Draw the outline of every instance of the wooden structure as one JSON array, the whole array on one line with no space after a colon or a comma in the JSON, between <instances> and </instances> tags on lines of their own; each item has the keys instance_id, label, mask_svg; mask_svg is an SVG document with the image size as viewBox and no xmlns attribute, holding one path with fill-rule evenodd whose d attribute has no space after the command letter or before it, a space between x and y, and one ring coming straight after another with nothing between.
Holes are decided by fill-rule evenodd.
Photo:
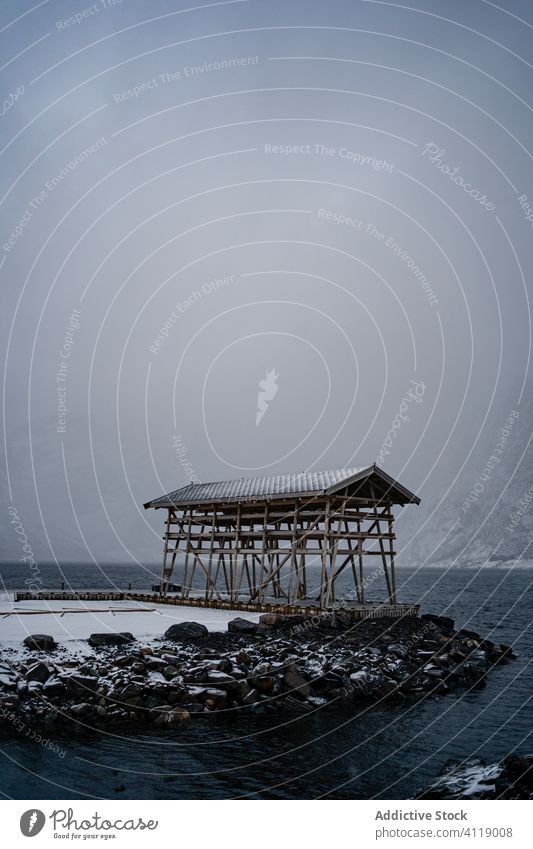
<instances>
[{"instance_id":1,"label":"wooden structure","mask_svg":"<svg viewBox=\"0 0 533 849\"><path fill-rule=\"evenodd\" d=\"M204 604L244 606L248 609L277 605L286 609L330 609L338 606L337 580L348 571L351 576L351 591L344 595L345 607L365 606L366 565L369 560L377 564L384 577L389 606L396 605L395 559L393 506L420 502L418 497L374 465L367 468L305 473L201 484L194 483L146 503L143 507L166 510L161 594L164 598L172 581L178 555L183 572L179 580L181 600L203 599Z\"/></svg>"}]
</instances>

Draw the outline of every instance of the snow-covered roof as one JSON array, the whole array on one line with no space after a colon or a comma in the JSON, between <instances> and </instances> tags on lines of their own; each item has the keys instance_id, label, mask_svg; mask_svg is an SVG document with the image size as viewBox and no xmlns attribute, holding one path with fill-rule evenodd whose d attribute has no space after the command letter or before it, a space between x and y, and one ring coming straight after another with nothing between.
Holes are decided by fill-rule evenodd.
<instances>
[{"instance_id":1,"label":"snow-covered roof","mask_svg":"<svg viewBox=\"0 0 533 849\"><path fill-rule=\"evenodd\" d=\"M375 483L380 494L385 490L387 496L395 503L419 503L420 499L376 466L365 467L270 476L204 483L192 483L155 499L144 504L145 508L169 507L203 503L226 503L298 496L306 496L329 495L352 484L371 482Z\"/></svg>"}]
</instances>

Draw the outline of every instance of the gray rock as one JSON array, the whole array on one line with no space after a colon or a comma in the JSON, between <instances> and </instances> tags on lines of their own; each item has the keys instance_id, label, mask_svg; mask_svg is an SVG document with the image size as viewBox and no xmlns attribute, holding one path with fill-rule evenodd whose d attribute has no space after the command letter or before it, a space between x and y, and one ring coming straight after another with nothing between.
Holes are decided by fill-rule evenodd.
<instances>
[{"instance_id":1,"label":"gray rock","mask_svg":"<svg viewBox=\"0 0 533 849\"><path fill-rule=\"evenodd\" d=\"M180 622L172 625L167 629L164 635L164 640L172 640L179 641L183 639L198 638L203 638L207 636L209 630L203 625L196 622Z\"/></svg>"},{"instance_id":2,"label":"gray rock","mask_svg":"<svg viewBox=\"0 0 533 849\"><path fill-rule=\"evenodd\" d=\"M228 622L228 631L232 633L237 633L254 634L258 629L258 624L244 618L236 617L238 618L233 619Z\"/></svg>"},{"instance_id":3,"label":"gray rock","mask_svg":"<svg viewBox=\"0 0 533 849\"><path fill-rule=\"evenodd\" d=\"M43 634L33 634L35 635L30 635L24 639L24 645L31 650L48 651L54 650L57 646L56 642L52 636Z\"/></svg>"}]
</instances>

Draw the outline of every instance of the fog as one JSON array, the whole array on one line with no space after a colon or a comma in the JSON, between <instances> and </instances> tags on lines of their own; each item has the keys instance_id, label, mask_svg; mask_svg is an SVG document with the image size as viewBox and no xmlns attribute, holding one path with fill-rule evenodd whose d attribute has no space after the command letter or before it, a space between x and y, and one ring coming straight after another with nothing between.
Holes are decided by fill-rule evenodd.
<instances>
[{"instance_id":1,"label":"fog","mask_svg":"<svg viewBox=\"0 0 533 849\"><path fill-rule=\"evenodd\" d=\"M422 3L419 11L394 3L248 0L197 5L174 2L15 2L2 3L1 227L2 349L4 384L1 560L18 561L24 554L9 511L15 507L36 560L153 562L160 558L162 515L141 504L189 482L378 464L421 497L422 506L406 508L399 520L401 563L440 559L472 546L485 558L494 544L526 558L528 517L512 535L504 528L529 483L531 288L533 201L531 154L531 28L529 3ZM266 404L258 417L259 392Z\"/></svg>"}]
</instances>

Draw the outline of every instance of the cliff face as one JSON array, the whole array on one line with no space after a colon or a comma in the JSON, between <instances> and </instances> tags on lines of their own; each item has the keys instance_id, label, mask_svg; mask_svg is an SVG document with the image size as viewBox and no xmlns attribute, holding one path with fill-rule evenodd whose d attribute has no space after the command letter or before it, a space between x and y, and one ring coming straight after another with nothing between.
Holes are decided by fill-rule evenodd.
<instances>
[{"instance_id":1,"label":"cliff face","mask_svg":"<svg viewBox=\"0 0 533 849\"><path fill-rule=\"evenodd\" d=\"M471 463L449 493L424 499L417 509L405 509L397 522L401 565L429 563L457 558L459 566L464 561L490 562L514 559L533 560L531 544L533 537L533 457L532 410L526 407L513 425L511 435L500 457L487 471L491 452L486 452L477 463Z\"/></svg>"}]
</instances>

